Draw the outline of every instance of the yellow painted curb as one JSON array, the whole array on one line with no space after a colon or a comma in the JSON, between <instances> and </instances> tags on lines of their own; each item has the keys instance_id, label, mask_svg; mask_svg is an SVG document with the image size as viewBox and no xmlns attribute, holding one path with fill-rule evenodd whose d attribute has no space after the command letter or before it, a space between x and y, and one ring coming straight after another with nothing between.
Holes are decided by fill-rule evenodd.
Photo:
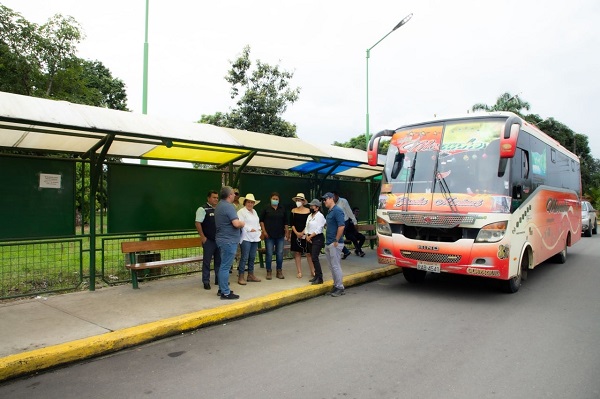
<instances>
[{"instance_id":1,"label":"yellow painted curb","mask_svg":"<svg viewBox=\"0 0 600 399\"><path fill-rule=\"evenodd\" d=\"M0 358L0 381L2 381L73 362L109 353L187 331L275 308L291 303L318 296L330 291L333 283L329 281L324 284L291 289L274 293L264 296L170 318L74 341ZM350 275L344 278L344 285L348 287L399 273L402 270L394 265L369 271Z\"/></svg>"}]
</instances>

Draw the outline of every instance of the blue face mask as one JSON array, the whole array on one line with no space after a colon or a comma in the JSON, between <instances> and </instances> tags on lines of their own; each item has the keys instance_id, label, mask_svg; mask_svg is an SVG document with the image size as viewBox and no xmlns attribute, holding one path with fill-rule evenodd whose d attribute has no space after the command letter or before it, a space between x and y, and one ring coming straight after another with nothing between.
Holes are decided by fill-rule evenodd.
<instances>
[{"instance_id":1,"label":"blue face mask","mask_svg":"<svg viewBox=\"0 0 600 399\"><path fill-rule=\"evenodd\" d=\"M271 200L271 205L276 206L279 204L279 200Z\"/></svg>"}]
</instances>

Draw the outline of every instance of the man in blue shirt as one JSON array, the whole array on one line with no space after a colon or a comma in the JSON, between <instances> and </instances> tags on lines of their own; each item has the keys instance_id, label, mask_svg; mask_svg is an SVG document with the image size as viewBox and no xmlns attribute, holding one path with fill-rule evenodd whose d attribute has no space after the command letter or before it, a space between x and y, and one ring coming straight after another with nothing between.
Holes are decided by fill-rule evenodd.
<instances>
[{"instance_id":1,"label":"man in blue shirt","mask_svg":"<svg viewBox=\"0 0 600 399\"><path fill-rule=\"evenodd\" d=\"M244 226L244 222L239 219L233 203L235 196L234 190L229 186L224 186L220 192L220 200L215 209L216 239L216 243L219 248L221 256L221 265L218 277L220 299L238 299L239 295L234 294L229 288L229 271L233 264L238 245L240 238L240 229Z\"/></svg>"},{"instance_id":2,"label":"man in blue shirt","mask_svg":"<svg viewBox=\"0 0 600 399\"><path fill-rule=\"evenodd\" d=\"M322 196L324 204L329 210L326 219L325 254L331 270L334 282L334 287L331 296L336 297L344 295L343 276L341 266L341 261L342 251L344 247L344 241L343 237L345 226L345 218L343 210L335 204L334 193L328 192Z\"/></svg>"}]
</instances>

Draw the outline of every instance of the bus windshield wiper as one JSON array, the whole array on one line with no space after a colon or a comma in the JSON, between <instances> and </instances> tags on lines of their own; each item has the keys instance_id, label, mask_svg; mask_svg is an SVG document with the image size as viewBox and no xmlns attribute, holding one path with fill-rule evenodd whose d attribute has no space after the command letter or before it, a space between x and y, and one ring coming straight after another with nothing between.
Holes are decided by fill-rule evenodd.
<instances>
[{"instance_id":1,"label":"bus windshield wiper","mask_svg":"<svg viewBox=\"0 0 600 399\"><path fill-rule=\"evenodd\" d=\"M408 211L409 205L409 194L411 194L413 190L413 185L415 174L417 157L419 153L415 152L414 157L410 166L408 169L409 174L409 178L405 187L405 196L404 194L405 199L403 209L404 211Z\"/></svg>"},{"instance_id":2,"label":"bus windshield wiper","mask_svg":"<svg viewBox=\"0 0 600 399\"><path fill-rule=\"evenodd\" d=\"M436 172L436 179L439 183L440 188L441 192L449 206L452 212L457 213L458 213L458 210L455 204L454 205L454 200L451 193L448 185L443 174L439 172Z\"/></svg>"}]
</instances>

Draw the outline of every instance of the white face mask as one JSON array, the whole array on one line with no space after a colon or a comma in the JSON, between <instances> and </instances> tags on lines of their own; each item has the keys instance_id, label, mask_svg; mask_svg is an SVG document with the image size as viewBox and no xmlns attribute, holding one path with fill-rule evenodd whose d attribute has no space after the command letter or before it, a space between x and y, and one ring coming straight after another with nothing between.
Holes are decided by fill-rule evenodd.
<instances>
[{"instance_id":1,"label":"white face mask","mask_svg":"<svg viewBox=\"0 0 600 399\"><path fill-rule=\"evenodd\" d=\"M303 203L302 201L296 201L295 203L297 207L302 207Z\"/></svg>"}]
</instances>

